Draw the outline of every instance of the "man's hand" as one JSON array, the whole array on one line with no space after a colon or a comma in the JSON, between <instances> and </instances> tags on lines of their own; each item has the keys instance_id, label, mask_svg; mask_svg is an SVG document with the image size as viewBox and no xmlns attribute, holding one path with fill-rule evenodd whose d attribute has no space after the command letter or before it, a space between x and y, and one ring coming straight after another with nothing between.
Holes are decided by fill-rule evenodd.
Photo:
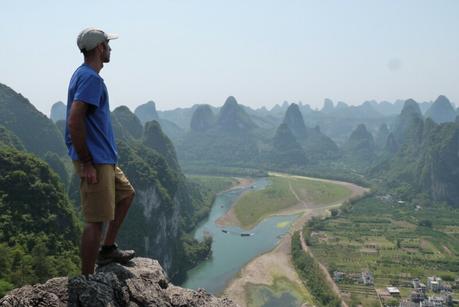
<instances>
[{"instance_id":1,"label":"man's hand","mask_svg":"<svg viewBox=\"0 0 459 307\"><path fill-rule=\"evenodd\" d=\"M81 177L85 179L86 180L88 184L95 184L98 182L97 177L97 173L95 168L93 164L89 162L90 163L82 163L81 166Z\"/></svg>"},{"instance_id":2,"label":"man's hand","mask_svg":"<svg viewBox=\"0 0 459 307\"><path fill-rule=\"evenodd\" d=\"M86 103L78 101L73 101L70 111L68 122L68 126L70 133L71 139L74 147L78 155L79 160L81 164L80 176L86 180L88 184L93 184L97 183L97 174L93 164L92 163L92 158L86 144L86 133L85 120L86 114L88 110L88 106Z\"/></svg>"}]
</instances>

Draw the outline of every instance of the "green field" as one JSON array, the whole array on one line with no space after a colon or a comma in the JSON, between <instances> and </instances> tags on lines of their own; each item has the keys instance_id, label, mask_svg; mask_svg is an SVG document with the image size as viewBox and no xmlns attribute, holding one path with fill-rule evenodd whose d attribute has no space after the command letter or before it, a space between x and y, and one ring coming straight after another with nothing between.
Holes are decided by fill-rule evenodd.
<instances>
[{"instance_id":1,"label":"green field","mask_svg":"<svg viewBox=\"0 0 459 307\"><path fill-rule=\"evenodd\" d=\"M358 273L368 270L374 275L375 285L371 287L357 284L351 279L346 279L338 284L342 291L350 294L348 303L352 306L356 306L360 303L366 306L378 305L378 298L375 294L375 288L383 289L390 285L399 287L402 297L408 296L413 291L410 283L413 278L419 278L426 285L428 276L439 276L454 285L454 280L459 278L459 210L450 207L436 206L416 208L416 204L400 204L381 201L375 197L369 197L342 208L342 213L336 217L331 217L321 221L315 220L309 223L304 230L305 236L315 256L325 264L331 273L336 270L349 274ZM454 295L458 297L458 289Z\"/></svg>"},{"instance_id":2,"label":"green field","mask_svg":"<svg viewBox=\"0 0 459 307\"><path fill-rule=\"evenodd\" d=\"M348 198L351 194L350 190L340 185L304 178L282 176L269 176L271 184L263 190L247 192L237 202L234 207L235 213L242 227L247 228L251 228L261 221L263 218L296 205L299 203L297 196L309 205L313 207L324 206L340 202Z\"/></svg>"},{"instance_id":3,"label":"green field","mask_svg":"<svg viewBox=\"0 0 459 307\"><path fill-rule=\"evenodd\" d=\"M308 179L296 178L289 178L289 182L290 182L293 189L299 197L300 199L315 205L316 206L328 205L342 201L349 198L352 192L347 188L340 185L327 182L319 181Z\"/></svg>"}]
</instances>

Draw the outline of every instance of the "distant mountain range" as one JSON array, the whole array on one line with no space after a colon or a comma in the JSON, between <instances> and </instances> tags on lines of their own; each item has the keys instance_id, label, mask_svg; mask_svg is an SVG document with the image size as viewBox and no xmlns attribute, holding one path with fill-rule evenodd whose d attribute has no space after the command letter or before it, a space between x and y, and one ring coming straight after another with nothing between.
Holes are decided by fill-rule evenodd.
<instances>
[{"instance_id":1,"label":"distant mountain range","mask_svg":"<svg viewBox=\"0 0 459 307\"><path fill-rule=\"evenodd\" d=\"M311 128L319 126L321 131L339 145L343 145L356 127L360 124L364 124L370 133L374 135L378 133L379 128L383 123L391 127L394 123L395 118L403 109L404 100L397 100L393 102L383 101L379 102L372 100L363 102L361 105L351 106L340 100L335 104L332 100L327 98L320 110L315 110L307 104L297 103L299 109L307 126ZM203 110L202 105L197 104L190 107L164 111L157 111L155 102L150 101L135 108L134 112L143 125L146 121L157 120L161 125L166 134L177 144L190 129L200 129L195 122L190 126L197 107ZM278 104L270 109L263 107L256 109L240 105L250 119L253 124L262 129L269 130L273 133L282 122L290 103L285 100L282 104ZM437 122L443 122L454 121L457 112L445 96L441 96L434 102L424 102L418 103L421 113ZM65 117L65 105L61 102L56 102L51 109L51 117L55 123ZM213 114L219 114L221 108L207 105L206 110L210 109ZM199 123L202 115L197 114Z\"/></svg>"},{"instance_id":2,"label":"distant mountain range","mask_svg":"<svg viewBox=\"0 0 459 307\"><path fill-rule=\"evenodd\" d=\"M299 161L310 166L321 161L334 161L343 160L358 169L377 163L382 156L395 153L404 147L404 142L421 140L415 127L424 121L424 117L430 118L437 123L453 122L456 117L456 111L449 100L444 96L440 96L433 102L418 103L412 100L390 102L367 101L357 106L351 106L341 101L335 103L330 99L325 99L321 110L314 110L308 104L284 102L269 109L264 107L256 109L241 105L231 95L220 108L207 105L195 105L190 108L182 108L166 111L157 111L155 102L151 101L137 107L133 115L129 110L116 108L113 113L117 115L114 120L119 122L117 135L129 137L133 139L138 138L146 122L156 120L165 134L169 136L177 150L178 159L185 168L190 165L225 165L229 167L293 167ZM133 118L128 119L133 124L126 127L127 113L138 118L135 125ZM56 103L54 109L62 108L62 103ZM299 158L300 153L304 154L305 158Z\"/></svg>"},{"instance_id":3,"label":"distant mountain range","mask_svg":"<svg viewBox=\"0 0 459 307\"><path fill-rule=\"evenodd\" d=\"M396 120L396 124L387 138L385 156L370 172L370 176L383 179L388 187L398 192L404 198L427 198L439 202L445 202L459 207L459 150L459 121L437 124L429 117L444 113L429 112L426 120L422 115L419 105L412 99L406 101L402 110ZM445 98L441 97L435 102L440 105L445 105ZM439 106L433 108L438 111Z\"/></svg>"}]
</instances>

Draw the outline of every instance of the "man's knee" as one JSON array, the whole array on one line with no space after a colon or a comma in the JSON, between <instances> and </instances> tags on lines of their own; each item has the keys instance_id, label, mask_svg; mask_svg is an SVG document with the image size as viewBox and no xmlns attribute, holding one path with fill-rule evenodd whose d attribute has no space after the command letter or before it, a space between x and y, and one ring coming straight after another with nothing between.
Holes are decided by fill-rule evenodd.
<instances>
[{"instance_id":1,"label":"man's knee","mask_svg":"<svg viewBox=\"0 0 459 307\"><path fill-rule=\"evenodd\" d=\"M127 197L127 202L128 204L126 205L130 206L132 205L135 195L135 190L132 190L130 194Z\"/></svg>"},{"instance_id":2,"label":"man's knee","mask_svg":"<svg viewBox=\"0 0 459 307\"><path fill-rule=\"evenodd\" d=\"M125 193L124 197L120 200L120 202L123 201L129 205L132 203L136 193L135 194L135 190L131 190L131 191Z\"/></svg>"}]
</instances>

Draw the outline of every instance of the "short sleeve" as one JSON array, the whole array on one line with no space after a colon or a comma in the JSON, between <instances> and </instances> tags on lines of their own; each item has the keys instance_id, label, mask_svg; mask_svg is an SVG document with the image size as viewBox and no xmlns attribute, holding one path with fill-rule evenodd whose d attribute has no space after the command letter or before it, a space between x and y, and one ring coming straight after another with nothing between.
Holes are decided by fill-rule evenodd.
<instances>
[{"instance_id":1,"label":"short sleeve","mask_svg":"<svg viewBox=\"0 0 459 307\"><path fill-rule=\"evenodd\" d=\"M78 83L76 91L74 96L74 100L81 101L98 107L100 102L101 97L103 92L102 84L102 80L98 77L94 75L86 75L82 76Z\"/></svg>"}]
</instances>

